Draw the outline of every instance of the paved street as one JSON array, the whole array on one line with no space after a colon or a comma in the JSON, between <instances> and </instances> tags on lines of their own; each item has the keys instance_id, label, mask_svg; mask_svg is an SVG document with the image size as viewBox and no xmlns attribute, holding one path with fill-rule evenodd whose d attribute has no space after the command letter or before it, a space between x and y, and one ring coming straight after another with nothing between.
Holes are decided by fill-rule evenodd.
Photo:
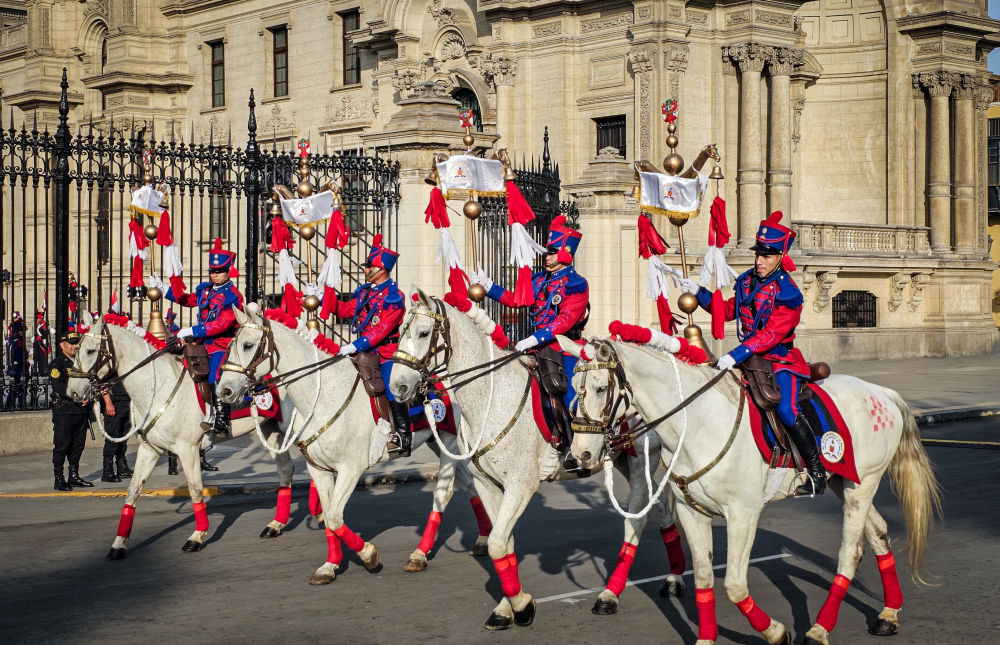
<instances>
[{"instance_id":1,"label":"paved street","mask_svg":"<svg viewBox=\"0 0 1000 645\"><path fill-rule=\"evenodd\" d=\"M600 618L589 611L620 546L621 528L598 481L543 485L516 531L522 583L540 602L534 626L491 635L481 627L501 592L489 561L465 555L475 538L475 521L466 500L458 493L443 523L439 545L426 572L406 575L401 567L418 540L429 504L429 486L411 484L358 490L346 511L350 526L379 547L385 567L378 573L369 573L350 555L340 577L329 587L310 587L306 580L326 555L322 530L307 516L305 494L295 496L290 530L275 540L263 541L255 536L271 517L272 497L224 496L208 502L212 533L206 550L193 555L179 550L194 525L188 499L148 498L140 501L128 558L114 563L103 559L114 535L121 499L97 498L0 499L0 579L0 643L295 642L327 638L358 643L561 643L570 642L689 643L695 640L693 593L678 601L658 598L659 579L625 589L620 615ZM904 553L898 503L886 484L876 499L894 534L905 602L900 643L989 642L1000 634L992 590L1000 568L995 559L1000 520L1000 451L930 447L930 454L944 488L945 519L934 528L922 572L939 587L917 587L910 579ZM816 500L790 500L766 509L752 555L751 590L758 604L802 635L815 617L831 580L839 537L838 500L828 495ZM881 607L879 578L869 551L842 609L834 643L874 642L864 628ZM926 437L997 440L1000 419L935 425L923 430ZM665 555L656 530L649 528L638 554L631 580L660 577L665 573ZM718 579L720 643L759 643L743 617L726 601ZM715 564L724 564L724 528L716 527Z\"/></svg>"}]
</instances>

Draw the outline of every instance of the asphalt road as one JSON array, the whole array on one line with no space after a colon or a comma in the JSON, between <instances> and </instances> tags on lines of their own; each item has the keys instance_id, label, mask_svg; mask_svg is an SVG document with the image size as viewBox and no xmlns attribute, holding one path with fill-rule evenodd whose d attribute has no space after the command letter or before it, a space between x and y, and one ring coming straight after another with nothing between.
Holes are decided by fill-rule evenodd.
<instances>
[{"instance_id":1,"label":"asphalt road","mask_svg":"<svg viewBox=\"0 0 1000 645\"><path fill-rule=\"evenodd\" d=\"M501 594L490 560L467 556L476 534L472 511L460 493L445 516L438 546L425 573L405 574L401 568L418 541L430 503L429 485L359 490L346 509L350 527L379 547L385 568L369 574L352 555L333 585L312 588L306 581L327 554L323 532L308 516L304 494L293 499L291 527L278 539L262 541L256 536L271 517L271 497L219 498L208 503L212 532L206 550L191 555L179 549L194 526L188 499L142 499L125 561L104 561L116 529L121 499L0 499L0 643L258 643L324 641L363 643L693 643L696 631L692 578L684 576L690 592L679 600L658 597L659 579L627 587L617 616L594 616L589 610L614 563L621 540L621 523L608 504L604 488L597 480L543 485L515 532L523 587L540 602L533 626L488 634L481 626ZM886 482L875 501L891 525L905 599L899 643L995 642L1000 636L995 587L1000 567L996 558L1000 525L1000 451L963 448L928 448L944 490L944 519L935 526L921 572L938 587L916 586L906 563L899 506ZM815 618L833 577L840 532L839 503L829 494L815 500L790 500L766 508L751 557L750 588L757 603L801 637ZM870 551L848 593L832 643L875 643L864 629L881 608L881 584ZM716 580L721 643L762 643L737 610L727 602L720 578ZM666 557L656 530L648 527L638 552L631 580L660 577L666 572ZM1000 419L928 427L927 437L994 440L1000 439ZM724 526L716 525L715 564L725 563Z\"/></svg>"}]
</instances>

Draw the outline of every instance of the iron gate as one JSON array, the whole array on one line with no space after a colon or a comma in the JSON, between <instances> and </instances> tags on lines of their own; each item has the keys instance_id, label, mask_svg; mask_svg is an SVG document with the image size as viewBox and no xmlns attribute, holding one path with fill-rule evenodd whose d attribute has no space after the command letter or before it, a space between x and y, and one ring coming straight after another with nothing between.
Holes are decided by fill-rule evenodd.
<instances>
[{"instance_id":1,"label":"iron gate","mask_svg":"<svg viewBox=\"0 0 1000 645\"><path fill-rule=\"evenodd\" d=\"M237 281L249 301L267 301L279 290L275 262L267 260L268 196L275 181L295 185L291 170L297 159L293 153L258 145L254 98L251 90L246 146L233 147L231 131L223 142L195 143L193 130L185 142L183 134L142 120L80 124L74 137L68 127L67 79L64 70L57 133L53 134L31 125L0 124L0 323L5 333L0 411L48 408L48 374L42 349L46 343L56 352L55 339L69 323L72 310L106 312L112 292L117 291L122 310L145 322L149 306L142 293L129 294L129 206L132 188L142 183L142 151L149 147L154 184L168 183L172 192L168 208L174 237L180 248L188 290L207 278L206 253L216 236L238 255L236 265L241 274ZM310 166L317 185L332 178L342 187L343 210L353 240L340 259L346 279L342 289L354 288L371 235L382 232L389 243L396 244L396 218L399 204L398 163L377 156L310 155ZM317 271L325 253L322 230L310 243L298 240L297 253ZM162 270L162 250L156 244L143 273ZM177 327L191 324L194 310L174 307ZM13 312L18 311L23 319L23 337L19 338ZM298 276L307 277L303 265Z\"/></svg>"}]
</instances>

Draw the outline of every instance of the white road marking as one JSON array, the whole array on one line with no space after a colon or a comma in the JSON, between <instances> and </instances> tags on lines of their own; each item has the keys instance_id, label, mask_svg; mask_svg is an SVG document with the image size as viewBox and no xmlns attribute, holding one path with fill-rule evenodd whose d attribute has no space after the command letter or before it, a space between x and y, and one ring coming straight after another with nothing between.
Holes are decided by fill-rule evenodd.
<instances>
[{"instance_id":1,"label":"white road marking","mask_svg":"<svg viewBox=\"0 0 1000 645\"><path fill-rule=\"evenodd\" d=\"M534 600L539 604L547 602L563 600L577 596L603 591L604 586L593 588L580 590L551 596ZM666 579L668 575L662 575L636 580L631 580L626 582L626 587L633 586ZM748 564L754 564L762 562L791 557L791 553L783 553L774 555L751 559ZM713 570L718 570L726 568L727 564L721 564L713 566ZM693 570L688 570L681 574L685 576L693 574Z\"/></svg>"}]
</instances>

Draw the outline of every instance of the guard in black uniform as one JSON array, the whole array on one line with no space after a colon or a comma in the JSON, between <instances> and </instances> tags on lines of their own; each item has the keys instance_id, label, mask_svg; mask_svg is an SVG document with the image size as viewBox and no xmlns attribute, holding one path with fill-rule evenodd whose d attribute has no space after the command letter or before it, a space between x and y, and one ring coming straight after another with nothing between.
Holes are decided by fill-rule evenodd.
<instances>
[{"instance_id":1,"label":"guard in black uniform","mask_svg":"<svg viewBox=\"0 0 1000 645\"><path fill-rule=\"evenodd\" d=\"M110 406L106 398L104 404L104 425L106 434L111 437L121 438L127 435L131 429L131 400L121 381L117 381L113 386L110 393ZM108 482L119 482L132 476L133 472L128 466L126 458L127 441L115 442L106 438L103 450L103 469L101 481Z\"/></svg>"},{"instance_id":2,"label":"guard in black uniform","mask_svg":"<svg viewBox=\"0 0 1000 645\"><path fill-rule=\"evenodd\" d=\"M79 474L79 463L85 444L90 411L87 402L80 403L67 396L66 389L68 380L80 339L79 332L71 330L62 334L59 340L59 350L49 365L50 382L53 390L53 398L51 403L53 422L53 445L54 489L58 491L71 491L73 486L92 487L92 483L82 479ZM69 464L69 481L64 478L63 465L68 456Z\"/></svg>"}]
</instances>

